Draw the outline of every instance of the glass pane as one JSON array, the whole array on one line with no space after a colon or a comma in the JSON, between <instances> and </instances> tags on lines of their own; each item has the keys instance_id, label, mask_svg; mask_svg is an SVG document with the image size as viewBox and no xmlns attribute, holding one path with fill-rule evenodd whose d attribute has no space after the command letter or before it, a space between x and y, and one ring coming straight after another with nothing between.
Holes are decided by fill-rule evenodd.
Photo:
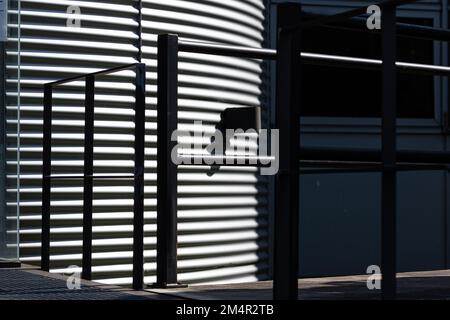
<instances>
[{"instance_id":1,"label":"glass pane","mask_svg":"<svg viewBox=\"0 0 450 320\"><path fill-rule=\"evenodd\" d=\"M381 113L381 72L375 71L324 67L316 66L304 66L303 96L302 113L306 116L361 117L379 117ZM379 34L370 34L362 32L327 28L316 28L305 32L303 40L303 51L309 52L375 59L381 59L381 38ZM398 73L398 116L404 118L434 118L434 80L432 76ZM398 55L397 61L429 64L433 64L433 41L399 37L397 41ZM432 26L432 20L426 19L398 18L399 22L421 25Z\"/></svg>"}]
</instances>

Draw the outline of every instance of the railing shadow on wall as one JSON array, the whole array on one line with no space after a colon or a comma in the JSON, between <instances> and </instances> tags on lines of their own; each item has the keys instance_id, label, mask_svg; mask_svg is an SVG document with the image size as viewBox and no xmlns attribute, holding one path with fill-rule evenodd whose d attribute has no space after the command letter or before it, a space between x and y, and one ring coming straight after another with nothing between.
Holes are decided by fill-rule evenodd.
<instances>
[{"instance_id":1,"label":"railing shadow on wall","mask_svg":"<svg viewBox=\"0 0 450 320\"><path fill-rule=\"evenodd\" d=\"M41 263L41 268L45 271L50 271L50 244L51 190L52 180L82 180L84 184L83 193L83 219L82 272L82 278L88 280L92 279L92 224L93 202L93 179L125 179L134 180L134 205L133 228L133 288L139 290L143 288L144 264L144 170L145 104L145 64L136 63L73 77L45 84L44 89L43 158L42 203ZM135 70L135 76L134 82L135 88L135 125L134 136L135 140L134 169L134 175L114 175L94 174L93 166L94 154L94 129L95 85L96 77L124 70ZM54 87L60 85L81 79L85 79L85 113L84 136L84 175L52 175L51 162L52 132L52 95Z\"/></svg>"}]
</instances>

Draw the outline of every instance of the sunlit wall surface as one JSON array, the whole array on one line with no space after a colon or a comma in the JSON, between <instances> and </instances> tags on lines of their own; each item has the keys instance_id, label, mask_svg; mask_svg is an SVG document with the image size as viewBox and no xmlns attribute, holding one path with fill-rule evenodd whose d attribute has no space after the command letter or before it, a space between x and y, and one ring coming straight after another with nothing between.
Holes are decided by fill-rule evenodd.
<instances>
[{"instance_id":1,"label":"sunlit wall surface","mask_svg":"<svg viewBox=\"0 0 450 320\"><path fill-rule=\"evenodd\" d=\"M20 211L19 207L20 197L20 154L18 146L20 143L19 135L20 127L20 114L19 110L20 100L19 95L20 89L19 54L20 50L19 31L20 20L17 12L20 10L18 1L0 1L0 6L2 10L2 27L9 26L2 31L1 53L2 59L0 64L1 68L0 72L2 80L0 92L1 92L1 122L0 126L1 138L1 149L0 153L1 157L0 170L1 174L0 183L1 190L0 197L0 259L15 260L19 258L19 218Z\"/></svg>"},{"instance_id":2,"label":"sunlit wall surface","mask_svg":"<svg viewBox=\"0 0 450 320\"><path fill-rule=\"evenodd\" d=\"M126 0L97 1L21 0L21 109L20 131L21 135L20 254L22 262L40 265L42 113L43 83L57 79L131 63L138 61L139 18L138 1ZM267 179L258 177L256 168L224 168L210 176L207 168L180 168L178 179L179 217L179 279L187 283L253 281L269 277ZM155 282L156 254L156 34L175 33L184 39L260 47L263 43L265 9L264 0L142 0L142 60L147 66L145 197L145 282ZM179 109L180 129L192 128L194 119L203 121L205 131L211 133L220 118L220 112L227 107L264 105L261 61L238 58L181 53L179 67ZM133 181L118 180L94 181L93 278L106 283L131 284L132 253ZM133 134L134 122L132 72L124 72L96 79L94 173L133 173ZM78 174L83 172L84 84L80 81L56 88L54 94L53 107L52 170L56 174ZM80 269L82 238L82 181L59 180L52 183L51 272L67 272ZM17 56L17 41L12 40L9 52L11 75L7 77L9 104L8 200L9 214L14 214L17 203L16 185L17 97L17 69L13 63ZM15 18L17 11L10 9L10 15ZM16 30L13 22L11 29Z\"/></svg>"}]
</instances>

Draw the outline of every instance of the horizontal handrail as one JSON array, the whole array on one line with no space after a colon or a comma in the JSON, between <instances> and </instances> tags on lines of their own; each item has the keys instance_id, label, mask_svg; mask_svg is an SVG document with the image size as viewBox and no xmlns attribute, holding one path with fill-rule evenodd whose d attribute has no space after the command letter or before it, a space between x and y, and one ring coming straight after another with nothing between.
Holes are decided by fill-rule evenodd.
<instances>
[{"instance_id":1,"label":"horizontal handrail","mask_svg":"<svg viewBox=\"0 0 450 320\"><path fill-rule=\"evenodd\" d=\"M276 59L277 50L273 49L241 46L235 45L231 45L212 43L189 41L179 39L178 44L178 51L206 54L219 55L239 57L247 58L260 59L267 59L272 60Z\"/></svg>"},{"instance_id":2,"label":"horizontal handrail","mask_svg":"<svg viewBox=\"0 0 450 320\"><path fill-rule=\"evenodd\" d=\"M96 179L131 179L135 178L135 175L49 175L51 176L46 176L43 178L59 179L64 180L68 180L72 179L77 180L89 178Z\"/></svg>"},{"instance_id":3,"label":"horizontal handrail","mask_svg":"<svg viewBox=\"0 0 450 320\"><path fill-rule=\"evenodd\" d=\"M343 148L305 147L301 147L299 150L299 156L301 160L335 161L347 161L370 162L381 162L382 158L382 153L381 149L365 148ZM396 153L397 163L430 164L441 164L450 165L450 152L440 151L428 151L406 150L397 150Z\"/></svg>"},{"instance_id":4,"label":"horizontal handrail","mask_svg":"<svg viewBox=\"0 0 450 320\"><path fill-rule=\"evenodd\" d=\"M213 166L248 166L269 167L273 161L277 161L275 157L265 156L247 156L225 155L202 155L184 154L180 154L176 157L178 162L188 162L188 165ZM183 165L184 163L179 164Z\"/></svg>"},{"instance_id":5,"label":"horizontal handrail","mask_svg":"<svg viewBox=\"0 0 450 320\"><path fill-rule=\"evenodd\" d=\"M67 78L47 83L44 85L50 86L54 86L74 81L75 80L82 79L87 77L92 76L104 75L120 71L127 70L134 68L141 63L131 63L133 64L129 64L111 68L98 71L90 73L82 74Z\"/></svg>"},{"instance_id":6,"label":"horizontal handrail","mask_svg":"<svg viewBox=\"0 0 450 320\"><path fill-rule=\"evenodd\" d=\"M178 50L185 52L231 56L258 59L264 59L275 60L278 52L274 49L270 49L251 47L206 43L180 40ZM325 54L301 52L301 63L308 64L338 67L377 70L382 68L382 60ZM404 62L396 62L398 71L425 75L439 75L446 76L450 75L450 67Z\"/></svg>"},{"instance_id":7,"label":"horizontal handrail","mask_svg":"<svg viewBox=\"0 0 450 320\"><path fill-rule=\"evenodd\" d=\"M380 162L367 162L345 161L331 161L309 160L300 160L299 163L300 166L308 169L300 169L300 174L316 174L339 173L378 173L386 170L403 171L450 171L450 167L447 165L414 163L403 163L397 162L397 164L387 168Z\"/></svg>"},{"instance_id":8,"label":"horizontal handrail","mask_svg":"<svg viewBox=\"0 0 450 320\"><path fill-rule=\"evenodd\" d=\"M380 70L382 66L383 62L382 60L361 58L352 57L310 53L301 53L303 62L316 65L339 67L354 68L374 70ZM450 67L403 62L396 62L397 71L408 73L427 75L439 75L446 76L450 75Z\"/></svg>"}]
</instances>

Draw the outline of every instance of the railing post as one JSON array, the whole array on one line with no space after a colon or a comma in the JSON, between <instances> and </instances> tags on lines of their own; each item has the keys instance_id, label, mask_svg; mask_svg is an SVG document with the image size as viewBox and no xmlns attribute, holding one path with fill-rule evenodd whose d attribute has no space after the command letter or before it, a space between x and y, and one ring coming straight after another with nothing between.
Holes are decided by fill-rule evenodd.
<instances>
[{"instance_id":1,"label":"railing post","mask_svg":"<svg viewBox=\"0 0 450 320\"><path fill-rule=\"evenodd\" d=\"M145 96L146 74L145 64L136 64L135 93L135 148L134 191L134 208L133 231L133 289L138 290L142 290L144 283L144 172L145 150Z\"/></svg>"},{"instance_id":2,"label":"railing post","mask_svg":"<svg viewBox=\"0 0 450 320\"><path fill-rule=\"evenodd\" d=\"M43 143L42 164L43 168L42 185L42 207L41 226L42 230L41 235L41 269L44 271L49 271L50 265L50 219L51 197L51 146L52 124L52 86L49 84L45 84L44 88L43 134Z\"/></svg>"},{"instance_id":3,"label":"railing post","mask_svg":"<svg viewBox=\"0 0 450 320\"><path fill-rule=\"evenodd\" d=\"M396 183L397 185L395 168L396 162L396 93L397 85L395 61L396 61L396 6L385 5L382 9L382 57L383 61L382 68L382 99L383 103L382 110L382 163L383 167L382 176L382 243L381 247L382 293L382 299L395 299L396 295Z\"/></svg>"},{"instance_id":4,"label":"railing post","mask_svg":"<svg viewBox=\"0 0 450 320\"><path fill-rule=\"evenodd\" d=\"M179 286L177 279L177 166L171 159L171 154L176 142L171 141L172 133L177 129L178 55L178 36L166 34L158 36L158 61L157 82L158 86L157 95L157 184L157 281L153 286L162 288Z\"/></svg>"},{"instance_id":5,"label":"railing post","mask_svg":"<svg viewBox=\"0 0 450 320\"><path fill-rule=\"evenodd\" d=\"M85 80L85 124L84 147L84 179L83 202L83 225L82 270L82 279L91 280L92 276L92 233L93 197L93 164L94 130L94 111L95 105L94 101L95 93L95 76L91 75L88 75Z\"/></svg>"},{"instance_id":6,"label":"railing post","mask_svg":"<svg viewBox=\"0 0 450 320\"><path fill-rule=\"evenodd\" d=\"M279 172L276 177L275 184L275 215L274 220L275 224L274 237L274 270L273 297L277 300L298 300L298 254L299 244L298 232L299 224L299 156L298 152L300 145L300 42L300 32L287 32L281 27L278 31L277 58L276 128L279 129L280 140L279 157ZM290 23L298 23L302 7L298 4L287 3L278 5L278 21L286 26Z\"/></svg>"}]
</instances>

